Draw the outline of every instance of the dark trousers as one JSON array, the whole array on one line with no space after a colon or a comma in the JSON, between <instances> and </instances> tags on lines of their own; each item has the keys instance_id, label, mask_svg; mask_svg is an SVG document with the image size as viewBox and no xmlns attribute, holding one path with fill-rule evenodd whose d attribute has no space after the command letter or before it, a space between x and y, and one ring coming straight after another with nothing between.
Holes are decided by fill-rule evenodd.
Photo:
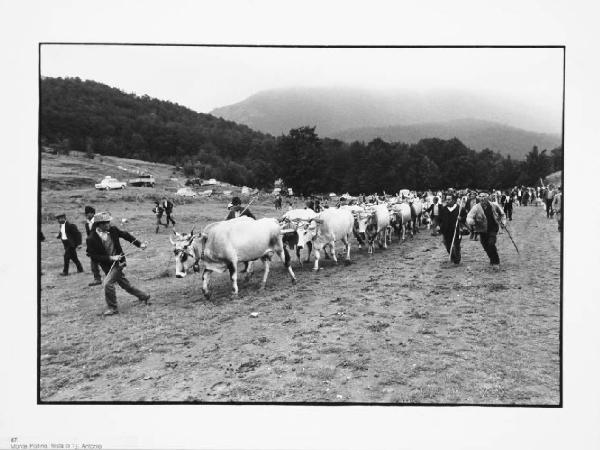
<instances>
[{"instance_id":1,"label":"dark trousers","mask_svg":"<svg viewBox=\"0 0 600 450\"><path fill-rule=\"evenodd\" d=\"M105 299L109 308L113 309L117 309L117 304L115 284L117 284L127 292L134 296L141 298L147 296L144 292L132 286L128 279L125 276L122 269L116 263L110 272L106 275L104 288L105 292Z\"/></svg>"},{"instance_id":2,"label":"dark trousers","mask_svg":"<svg viewBox=\"0 0 600 450\"><path fill-rule=\"evenodd\" d=\"M480 233L480 241L483 248L490 259L490 264L499 264L500 262L499 257L496 246L497 233L493 232L487 233Z\"/></svg>"},{"instance_id":3,"label":"dark trousers","mask_svg":"<svg viewBox=\"0 0 600 450\"><path fill-rule=\"evenodd\" d=\"M452 262L456 264L460 263L461 259L461 249L460 244L461 240L461 236L457 233L454 241L454 245L451 252L452 240L453 239L452 235L443 235L443 240L447 251L450 255Z\"/></svg>"},{"instance_id":4,"label":"dark trousers","mask_svg":"<svg viewBox=\"0 0 600 450\"><path fill-rule=\"evenodd\" d=\"M513 208L512 204L506 204L505 207L505 212L508 218L508 220L512 221L512 218Z\"/></svg>"},{"instance_id":5,"label":"dark trousers","mask_svg":"<svg viewBox=\"0 0 600 450\"><path fill-rule=\"evenodd\" d=\"M91 264L91 269L94 279L95 280L100 281L101 279L100 271L98 263L91 259L90 258Z\"/></svg>"},{"instance_id":6,"label":"dark trousers","mask_svg":"<svg viewBox=\"0 0 600 450\"><path fill-rule=\"evenodd\" d=\"M76 248L69 245L68 241L63 241L63 245L65 250L64 256L64 260L63 273L68 274L70 261L73 261L77 268L77 272L83 272L83 268L81 263L78 258L76 251Z\"/></svg>"},{"instance_id":7,"label":"dark trousers","mask_svg":"<svg viewBox=\"0 0 600 450\"><path fill-rule=\"evenodd\" d=\"M166 222L165 226L168 227L170 221L173 225L174 227L175 223L175 222L171 216L171 212L165 212L166 216Z\"/></svg>"},{"instance_id":8,"label":"dark trousers","mask_svg":"<svg viewBox=\"0 0 600 450\"><path fill-rule=\"evenodd\" d=\"M547 218L553 217L554 213L552 206L553 200L554 199L547 199L545 200L546 206L546 210Z\"/></svg>"},{"instance_id":9,"label":"dark trousers","mask_svg":"<svg viewBox=\"0 0 600 450\"><path fill-rule=\"evenodd\" d=\"M155 233L158 233L159 231L159 226L163 224L161 218L162 220L162 215L157 215L156 218L156 226Z\"/></svg>"}]
</instances>

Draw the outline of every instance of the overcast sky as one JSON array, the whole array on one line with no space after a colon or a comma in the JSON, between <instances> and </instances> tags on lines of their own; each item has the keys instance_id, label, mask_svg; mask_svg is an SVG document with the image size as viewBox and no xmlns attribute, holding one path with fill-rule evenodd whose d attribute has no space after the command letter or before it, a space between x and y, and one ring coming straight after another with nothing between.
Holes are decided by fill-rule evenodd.
<instances>
[{"instance_id":1,"label":"overcast sky","mask_svg":"<svg viewBox=\"0 0 600 450\"><path fill-rule=\"evenodd\" d=\"M214 108L236 103L261 90L297 86L341 86L380 89L412 89L425 91L435 89L456 89L513 101L547 112L547 122L552 124L552 129L536 131L560 132L562 113L563 49L454 49L394 48L377 49L279 48L242 48L43 45L41 71L43 76L59 77L76 76L101 82L128 92L173 101L199 112L209 112Z\"/></svg>"}]
</instances>

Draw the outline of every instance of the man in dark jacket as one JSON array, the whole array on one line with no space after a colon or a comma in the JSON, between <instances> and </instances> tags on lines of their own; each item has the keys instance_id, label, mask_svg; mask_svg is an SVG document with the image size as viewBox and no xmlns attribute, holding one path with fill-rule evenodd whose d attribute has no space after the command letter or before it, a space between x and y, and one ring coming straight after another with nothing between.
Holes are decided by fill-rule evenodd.
<instances>
[{"instance_id":1,"label":"man in dark jacket","mask_svg":"<svg viewBox=\"0 0 600 450\"><path fill-rule=\"evenodd\" d=\"M447 195L445 206L440 208L440 216L439 220L440 226L440 231L443 237L443 241L447 251L450 254L451 260L454 264L459 264L461 260L461 249L460 245L461 239L461 230L460 223L465 223L467 213L465 209L456 204L456 196L452 195Z\"/></svg>"},{"instance_id":2,"label":"man in dark jacket","mask_svg":"<svg viewBox=\"0 0 600 450\"><path fill-rule=\"evenodd\" d=\"M87 240L87 253L90 258L98 263L106 275L104 284L105 298L108 308L103 314L107 316L118 314L116 295L114 283L116 283L129 293L137 297L142 303L149 304L150 295L132 286L123 273L126 263L125 255L121 247L119 239L123 239L142 249L146 249L146 243L142 243L129 233L110 225L111 218L109 213L102 212L95 215L93 228Z\"/></svg>"},{"instance_id":3,"label":"man in dark jacket","mask_svg":"<svg viewBox=\"0 0 600 450\"><path fill-rule=\"evenodd\" d=\"M165 227L168 227L170 221L174 227L175 226L175 222L171 216L173 209L174 206L172 202L165 197L166 198L163 198L160 206L163 208L166 215L166 220Z\"/></svg>"},{"instance_id":4,"label":"man in dark jacket","mask_svg":"<svg viewBox=\"0 0 600 450\"><path fill-rule=\"evenodd\" d=\"M512 221L513 205L513 197L508 191L504 191L506 192L502 195L500 204L506 214L509 221Z\"/></svg>"},{"instance_id":5,"label":"man in dark jacket","mask_svg":"<svg viewBox=\"0 0 600 450\"><path fill-rule=\"evenodd\" d=\"M85 227L87 237L89 237L92 231L94 222L95 208L90 206L86 206L84 212L86 218ZM94 279L95 280L87 285L92 286L100 285L102 282L98 263L91 259L91 269Z\"/></svg>"},{"instance_id":6,"label":"man in dark jacket","mask_svg":"<svg viewBox=\"0 0 600 450\"><path fill-rule=\"evenodd\" d=\"M56 239L61 239L65 250L64 257L64 262L63 271L59 274L63 276L68 276L69 264L71 260L77 266L77 272L80 273L84 271L77 255L77 247L81 245L81 234L75 224L69 223L66 219L66 215L63 213L56 215L56 217L60 225L60 229Z\"/></svg>"},{"instance_id":7,"label":"man in dark jacket","mask_svg":"<svg viewBox=\"0 0 600 450\"><path fill-rule=\"evenodd\" d=\"M253 219L257 219L250 211L248 207L242 207L240 197L234 197L231 202L228 206L229 212L225 220L229 220L241 216L239 215L244 215L249 217Z\"/></svg>"}]
</instances>

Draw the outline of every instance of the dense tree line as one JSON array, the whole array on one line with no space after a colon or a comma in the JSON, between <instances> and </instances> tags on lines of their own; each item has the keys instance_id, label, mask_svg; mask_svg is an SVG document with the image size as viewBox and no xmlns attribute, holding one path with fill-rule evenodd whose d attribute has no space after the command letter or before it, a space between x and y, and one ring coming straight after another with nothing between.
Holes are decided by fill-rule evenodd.
<instances>
[{"instance_id":1,"label":"dense tree line","mask_svg":"<svg viewBox=\"0 0 600 450\"><path fill-rule=\"evenodd\" d=\"M254 131L247 127L206 114L201 114L173 103L127 93L99 83L72 78L43 78L41 94L41 142L66 152L73 150L87 151L91 157L95 153L166 163L182 166L187 176L213 177L233 184L269 188L279 176L298 193L347 192L351 193L394 192L404 188L423 190L449 187L502 188L519 184L534 185L540 178L562 168L562 148L539 151L535 146L523 161L518 161L489 150L474 152L457 139L425 139L415 144L389 143L377 138L368 143L358 142L348 144L335 139L320 138L312 127L301 127L277 138Z\"/></svg>"},{"instance_id":2,"label":"dense tree line","mask_svg":"<svg viewBox=\"0 0 600 450\"><path fill-rule=\"evenodd\" d=\"M517 185L535 185L543 177L562 168L562 149L553 149L550 155L546 150L541 152L535 147L529 152L525 161L518 161L489 150L478 152L471 150L458 140L425 139L415 144L389 143L377 138L368 143L357 142L346 144L336 140L318 138L313 127L303 127L292 131L287 135L279 138L277 152L278 172L285 182L301 193L322 192L348 192L352 194L379 192L393 193L405 188L420 190L451 187L463 188L470 187L486 189L511 187Z\"/></svg>"}]
</instances>

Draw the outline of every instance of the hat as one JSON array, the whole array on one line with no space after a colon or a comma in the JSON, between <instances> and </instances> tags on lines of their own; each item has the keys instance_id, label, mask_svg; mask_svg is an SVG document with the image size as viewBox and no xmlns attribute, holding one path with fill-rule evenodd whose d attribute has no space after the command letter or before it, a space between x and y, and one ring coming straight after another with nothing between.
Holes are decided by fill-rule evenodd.
<instances>
[{"instance_id":1,"label":"hat","mask_svg":"<svg viewBox=\"0 0 600 450\"><path fill-rule=\"evenodd\" d=\"M60 213L56 214L55 218L57 219L62 218L66 218L66 214L64 213Z\"/></svg>"},{"instance_id":2,"label":"hat","mask_svg":"<svg viewBox=\"0 0 600 450\"><path fill-rule=\"evenodd\" d=\"M234 206L241 205L241 201L239 197L238 198L237 196L232 198L231 203Z\"/></svg>"},{"instance_id":3,"label":"hat","mask_svg":"<svg viewBox=\"0 0 600 450\"><path fill-rule=\"evenodd\" d=\"M94 219L93 217L94 223L111 222L112 218L108 212L102 212L95 214Z\"/></svg>"},{"instance_id":4,"label":"hat","mask_svg":"<svg viewBox=\"0 0 600 450\"><path fill-rule=\"evenodd\" d=\"M95 214L95 209L93 207L89 206L85 206L85 211L84 209L85 214Z\"/></svg>"}]
</instances>

